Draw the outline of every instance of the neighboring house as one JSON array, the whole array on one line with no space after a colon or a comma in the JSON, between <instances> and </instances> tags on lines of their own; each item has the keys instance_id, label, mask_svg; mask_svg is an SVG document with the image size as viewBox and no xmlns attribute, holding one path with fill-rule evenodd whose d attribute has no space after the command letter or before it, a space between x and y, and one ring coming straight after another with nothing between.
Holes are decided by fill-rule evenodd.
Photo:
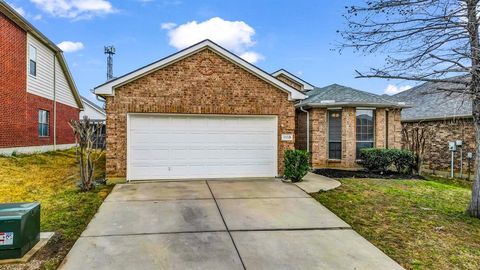
<instances>
[{"instance_id":1,"label":"neighboring house","mask_svg":"<svg viewBox=\"0 0 480 270\"><path fill-rule=\"evenodd\" d=\"M312 153L312 167L341 167L348 168L355 167L359 156L360 148L401 148L401 131L400 114L402 109L406 107L404 103L391 101L374 94L339 85L335 84L322 88L316 88L305 93L309 97L297 104L297 130L296 149L306 149ZM306 130L311 130L307 134Z\"/></svg>"},{"instance_id":2,"label":"neighboring house","mask_svg":"<svg viewBox=\"0 0 480 270\"><path fill-rule=\"evenodd\" d=\"M475 153L475 130L473 122L472 109L472 103L470 98L460 93L451 93L438 89L447 89L451 87L457 88L458 85L443 83L436 83L428 82L390 97L396 100L401 100L413 105L412 107L402 111L402 126L409 131L412 127L417 126L430 129L433 134L432 138L426 142L425 168L433 170L448 170L450 167L451 154L448 148L448 141L463 140L463 167L465 173L468 163L467 156L467 152ZM458 171L460 164L460 153L457 151L455 165Z\"/></svg>"},{"instance_id":3,"label":"neighboring house","mask_svg":"<svg viewBox=\"0 0 480 270\"><path fill-rule=\"evenodd\" d=\"M73 132L67 121L74 119L78 119L82 104L73 80L69 71L61 50L27 21L4 2L0 0L0 122L1 126L0 139L0 153L9 154L15 151L21 153L49 150L71 147L75 142Z\"/></svg>"},{"instance_id":4,"label":"neighboring house","mask_svg":"<svg viewBox=\"0 0 480 270\"><path fill-rule=\"evenodd\" d=\"M104 109L93 102L82 96L81 98L84 106L84 110L80 114L80 120L84 119L85 116L89 118L91 122L98 126L94 135L95 138L94 143L94 148L105 148L106 138L106 114Z\"/></svg>"},{"instance_id":5,"label":"neighboring house","mask_svg":"<svg viewBox=\"0 0 480 270\"><path fill-rule=\"evenodd\" d=\"M84 107L84 110L80 112L80 119L82 119L86 116L91 120L96 121L100 121L102 122L106 120L106 114L104 109L98 105L93 102L82 96L81 99L83 103Z\"/></svg>"},{"instance_id":6,"label":"neighboring house","mask_svg":"<svg viewBox=\"0 0 480 270\"><path fill-rule=\"evenodd\" d=\"M389 137L389 147L400 146L398 134L400 105L382 99L375 95L344 88L345 93L355 93L369 98L366 102L354 103L347 97L339 96L335 103L329 103L325 106L317 107L321 102L314 98L320 90L282 69L274 74L278 79L210 41L206 40L165 58L94 88L96 94L106 99L107 126L107 177L125 177L129 180L256 177L271 177L284 174L284 150L295 148L295 129L299 111L298 102L307 98L303 92L310 90L315 94L301 104L310 111L311 143L315 166L327 162L326 114L333 109L344 121L345 144L336 146L346 150L345 165L354 165L356 144L355 135L356 107L363 123L358 127L362 132L361 137L370 140L371 133L375 133L374 144L385 148ZM378 116L372 121L376 109ZM388 135L386 125L390 128Z\"/></svg>"}]
</instances>

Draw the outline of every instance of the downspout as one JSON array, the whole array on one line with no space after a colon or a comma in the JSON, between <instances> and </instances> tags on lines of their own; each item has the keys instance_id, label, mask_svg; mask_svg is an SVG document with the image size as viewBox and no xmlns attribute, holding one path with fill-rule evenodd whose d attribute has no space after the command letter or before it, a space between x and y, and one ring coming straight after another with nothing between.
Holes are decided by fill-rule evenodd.
<instances>
[{"instance_id":1,"label":"downspout","mask_svg":"<svg viewBox=\"0 0 480 270\"><path fill-rule=\"evenodd\" d=\"M306 110L302 107L300 107L300 109L301 111L306 113L307 115L307 125L306 123L307 129L306 135L307 137L307 152L310 152L310 118L309 111Z\"/></svg>"},{"instance_id":2,"label":"downspout","mask_svg":"<svg viewBox=\"0 0 480 270\"><path fill-rule=\"evenodd\" d=\"M54 104L53 109L53 122L54 120L53 127L53 138L54 150L55 152L57 148L56 145L56 140L57 138L56 133L57 115L56 96L56 61L57 53L54 53L53 60L53 100Z\"/></svg>"}]
</instances>

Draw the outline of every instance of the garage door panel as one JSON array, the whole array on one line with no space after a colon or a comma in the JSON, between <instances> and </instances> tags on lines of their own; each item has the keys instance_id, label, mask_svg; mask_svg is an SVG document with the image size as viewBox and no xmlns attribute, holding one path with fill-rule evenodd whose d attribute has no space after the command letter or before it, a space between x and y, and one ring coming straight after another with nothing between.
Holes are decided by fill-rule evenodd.
<instances>
[{"instance_id":1,"label":"garage door panel","mask_svg":"<svg viewBox=\"0 0 480 270\"><path fill-rule=\"evenodd\" d=\"M277 127L277 117L251 116L214 116L198 115L194 116L156 115L140 115L134 114L129 116L129 136L127 176L129 180L162 179L174 179L232 177L263 177L276 175Z\"/></svg>"}]
</instances>

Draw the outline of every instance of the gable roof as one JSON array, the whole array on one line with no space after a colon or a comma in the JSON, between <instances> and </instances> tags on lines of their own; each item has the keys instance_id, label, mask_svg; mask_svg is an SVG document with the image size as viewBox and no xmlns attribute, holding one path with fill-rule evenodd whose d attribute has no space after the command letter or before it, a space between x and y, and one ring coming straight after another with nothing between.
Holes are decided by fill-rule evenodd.
<instances>
[{"instance_id":1,"label":"gable roof","mask_svg":"<svg viewBox=\"0 0 480 270\"><path fill-rule=\"evenodd\" d=\"M102 114L106 116L106 113L104 109L96 104L85 97L81 96L81 99L84 104L88 106Z\"/></svg>"},{"instance_id":2,"label":"gable roof","mask_svg":"<svg viewBox=\"0 0 480 270\"><path fill-rule=\"evenodd\" d=\"M308 93L308 98L298 103L297 107L305 106L306 107L327 107L350 106L386 107L392 107L401 108L408 107L405 103L401 102L387 100L378 95L348 87L336 84L334 84L321 88L316 88Z\"/></svg>"},{"instance_id":3,"label":"gable roof","mask_svg":"<svg viewBox=\"0 0 480 270\"><path fill-rule=\"evenodd\" d=\"M63 51L54 43L44 35L4 1L5 0L0 0L0 12L25 31L29 33L39 40L52 50L56 55L60 65L64 73L73 95L79 108L83 110L83 105L77 88L74 81L63 54Z\"/></svg>"},{"instance_id":4,"label":"gable roof","mask_svg":"<svg viewBox=\"0 0 480 270\"><path fill-rule=\"evenodd\" d=\"M294 100L303 99L307 97L304 94L290 86L282 82L263 70L253 65L236 55L232 53L208 39L207 39L160 60L138 69L134 71L95 87L95 94L103 96L115 96L115 88L125 84L176 62L206 48L210 49L265 81L275 86L281 90L289 94L289 99Z\"/></svg>"},{"instance_id":5,"label":"gable roof","mask_svg":"<svg viewBox=\"0 0 480 270\"><path fill-rule=\"evenodd\" d=\"M436 119L457 118L468 117L472 116L472 102L468 95L457 93L449 94L448 92L438 90L439 88L446 89L455 87L457 89L459 84L426 82L410 89L399 93L393 96L389 97L392 100L402 100L414 105L414 107L403 110L401 114L402 121L434 120Z\"/></svg>"},{"instance_id":6,"label":"gable roof","mask_svg":"<svg viewBox=\"0 0 480 270\"><path fill-rule=\"evenodd\" d=\"M284 69L281 69L277 71L272 73L272 76L276 77L279 75L283 75L297 83L301 85L305 91L309 91L314 89L315 87L315 86L311 84L296 76Z\"/></svg>"}]
</instances>

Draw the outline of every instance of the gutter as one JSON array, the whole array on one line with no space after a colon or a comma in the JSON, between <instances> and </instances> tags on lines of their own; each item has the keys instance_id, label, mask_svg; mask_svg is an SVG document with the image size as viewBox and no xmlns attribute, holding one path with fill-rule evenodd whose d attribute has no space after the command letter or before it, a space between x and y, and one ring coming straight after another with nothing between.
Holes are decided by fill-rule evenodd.
<instances>
[{"instance_id":1,"label":"gutter","mask_svg":"<svg viewBox=\"0 0 480 270\"><path fill-rule=\"evenodd\" d=\"M357 102L359 103L341 102L332 102L330 103L317 103L297 104L296 107L318 108L339 107L339 106L350 107L365 107L386 108L409 108L413 107L411 105L401 104L389 103L391 104L379 103L365 103Z\"/></svg>"},{"instance_id":2,"label":"gutter","mask_svg":"<svg viewBox=\"0 0 480 270\"><path fill-rule=\"evenodd\" d=\"M53 127L53 148L55 152L56 150L56 143L57 135L56 137L57 125L57 104L56 97L56 63L57 53L54 53L53 58L53 103L53 116L54 120Z\"/></svg>"},{"instance_id":3,"label":"gutter","mask_svg":"<svg viewBox=\"0 0 480 270\"><path fill-rule=\"evenodd\" d=\"M302 107L298 108L303 112L305 112L307 115L307 134L306 132L307 140L307 152L310 152L310 122L309 124L310 120L310 115L309 111L306 110Z\"/></svg>"},{"instance_id":4,"label":"gutter","mask_svg":"<svg viewBox=\"0 0 480 270\"><path fill-rule=\"evenodd\" d=\"M452 116L447 116L429 117L424 117L405 119L401 119L401 122L414 122L429 121L448 120L458 119L473 118L473 115L450 115Z\"/></svg>"}]
</instances>

